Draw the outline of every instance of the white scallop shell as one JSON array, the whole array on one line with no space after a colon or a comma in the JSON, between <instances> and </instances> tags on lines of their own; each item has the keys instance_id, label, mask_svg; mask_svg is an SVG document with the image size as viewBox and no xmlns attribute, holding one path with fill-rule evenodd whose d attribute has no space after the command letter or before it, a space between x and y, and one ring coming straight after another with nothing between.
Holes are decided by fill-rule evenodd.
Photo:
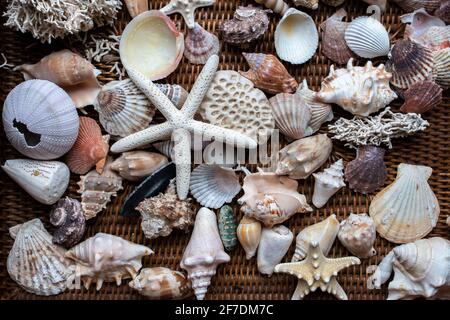
<instances>
[{"instance_id":1,"label":"white scallop shell","mask_svg":"<svg viewBox=\"0 0 450 320\"><path fill-rule=\"evenodd\" d=\"M44 204L50 205L56 203L62 196L68 187L70 178L70 173L69 169L64 163L56 161L41 161L25 159L15 159L13 160L7 160L2 168L11 178L36 200Z\"/></svg>"},{"instance_id":2,"label":"white scallop shell","mask_svg":"<svg viewBox=\"0 0 450 320\"><path fill-rule=\"evenodd\" d=\"M318 47L319 39L315 23L309 15L293 8L289 8L277 25L274 36L275 38L275 46L277 54L280 58L293 64L301 64L312 58Z\"/></svg>"},{"instance_id":3,"label":"white scallop shell","mask_svg":"<svg viewBox=\"0 0 450 320\"><path fill-rule=\"evenodd\" d=\"M230 203L239 192L241 188L238 178L233 170L215 165L211 165L201 164L192 171L190 181L190 190L194 198L203 206L216 209L220 207L225 203Z\"/></svg>"},{"instance_id":4,"label":"white scallop shell","mask_svg":"<svg viewBox=\"0 0 450 320\"><path fill-rule=\"evenodd\" d=\"M79 118L75 106L67 93L62 89L51 82L44 80L28 80L15 87L8 95L5 101L3 109L3 124L6 135L11 144L20 152L26 156L34 159L47 160L55 159L60 157L69 151L77 139L79 126Z\"/></svg>"}]
</instances>

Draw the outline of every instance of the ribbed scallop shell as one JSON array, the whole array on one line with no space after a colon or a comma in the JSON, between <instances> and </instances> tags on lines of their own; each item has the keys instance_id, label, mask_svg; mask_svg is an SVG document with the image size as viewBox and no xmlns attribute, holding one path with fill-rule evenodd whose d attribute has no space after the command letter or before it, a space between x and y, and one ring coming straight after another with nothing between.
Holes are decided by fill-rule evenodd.
<instances>
[{"instance_id":1,"label":"ribbed scallop shell","mask_svg":"<svg viewBox=\"0 0 450 320\"><path fill-rule=\"evenodd\" d=\"M60 87L46 80L28 80L15 87L7 96L3 108L3 126L7 137L13 147L26 156L34 159L47 160L59 158L70 150L77 138L79 126L79 118L75 107L71 99Z\"/></svg>"},{"instance_id":2,"label":"ribbed scallop shell","mask_svg":"<svg viewBox=\"0 0 450 320\"><path fill-rule=\"evenodd\" d=\"M405 103L401 106L400 111L404 112L413 113L418 113L422 114L431 110L436 106L442 103L442 88L437 84L433 81L426 81L422 82L418 82L414 84L403 93Z\"/></svg>"},{"instance_id":3,"label":"ribbed scallop shell","mask_svg":"<svg viewBox=\"0 0 450 320\"><path fill-rule=\"evenodd\" d=\"M45 229L40 219L34 219L10 228L10 234L15 239L14 244L10 251L6 262L8 273L12 279L20 285L25 290L34 294L46 296L58 294L66 290L67 285L67 279L71 273L69 269L70 262L64 257L65 253L65 249L52 243L52 236Z\"/></svg>"},{"instance_id":4,"label":"ribbed scallop shell","mask_svg":"<svg viewBox=\"0 0 450 320\"><path fill-rule=\"evenodd\" d=\"M424 166L413 165L401 163L398 168L396 180L376 195L369 208L369 214L373 218L379 234L384 238L395 243L407 243L424 237L435 227L439 216L440 209L438 201L427 181L432 172L432 168Z\"/></svg>"},{"instance_id":5,"label":"ribbed scallop shell","mask_svg":"<svg viewBox=\"0 0 450 320\"><path fill-rule=\"evenodd\" d=\"M237 237L246 254L246 259L248 260L252 258L255 254L257 250L260 241L261 235L262 230L261 223L255 219L248 217L244 215L241 220L238 226L236 231Z\"/></svg>"},{"instance_id":6,"label":"ribbed scallop shell","mask_svg":"<svg viewBox=\"0 0 450 320\"><path fill-rule=\"evenodd\" d=\"M407 24L405 29L404 38L409 38L413 40L417 41L417 38L422 36L432 27L445 27L445 24L442 20L427 13L423 7L411 13L400 16L401 22Z\"/></svg>"},{"instance_id":7,"label":"ribbed scallop shell","mask_svg":"<svg viewBox=\"0 0 450 320\"><path fill-rule=\"evenodd\" d=\"M124 137L148 127L155 113L155 109L147 98L136 86L130 79L120 81L112 81L103 86L98 96L94 105L95 110L99 113L99 120L106 132L112 135L117 136Z\"/></svg>"},{"instance_id":8,"label":"ribbed scallop shell","mask_svg":"<svg viewBox=\"0 0 450 320\"><path fill-rule=\"evenodd\" d=\"M238 178L233 170L214 165L201 164L192 171L190 181L190 190L193 196L202 206L216 209L221 207L224 203L228 203L232 201L234 197L238 194L241 188Z\"/></svg>"},{"instance_id":9,"label":"ribbed scallop shell","mask_svg":"<svg viewBox=\"0 0 450 320\"><path fill-rule=\"evenodd\" d=\"M425 8L429 13L433 13L440 5L441 0L392 0L405 11L408 12L412 12L416 10L421 8Z\"/></svg>"},{"instance_id":10,"label":"ribbed scallop shell","mask_svg":"<svg viewBox=\"0 0 450 320\"><path fill-rule=\"evenodd\" d=\"M440 85L444 89L450 88L450 48L446 48L439 51L433 52L433 58L435 63L434 70L436 78L435 79L436 83Z\"/></svg>"},{"instance_id":11,"label":"ribbed scallop shell","mask_svg":"<svg viewBox=\"0 0 450 320\"><path fill-rule=\"evenodd\" d=\"M188 29L187 35L185 39L185 46L184 55L190 63L195 64L205 64L209 57L213 55L217 55L220 50L220 43L217 37L213 34L207 31L196 22L193 29Z\"/></svg>"},{"instance_id":12,"label":"ribbed scallop shell","mask_svg":"<svg viewBox=\"0 0 450 320\"><path fill-rule=\"evenodd\" d=\"M433 51L437 51L448 48L450 47L450 26L433 26L429 28L423 33L419 36L410 37L415 41L419 43Z\"/></svg>"},{"instance_id":13,"label":"ribbed scallop shell","mask_svg":"<svg viewBox=\"0 0 450 320\"><path fill-rule=\"evenodd\" d=\"M272 112L275 120L276 126L285 136L291 139L299 139L310 135L313 133L313 129L309 125L311 118L311 112L304 100L298 95L285 93L281 93L269 99L269 101L272 107Z\"/></svg>"},{"instance_id":14,"label":"ribbed scallop shell","mask_svg":"<svg viewBox=\"0 0 450 320\"><path fill-rule=\"evenodd\" d=\"M293 64L302 64L312 58L318 47L318 33L313 19L307 14L291 7L284 15L279 22L276 28L274 36L275 46L277 54L280 58Z\"/></svg>"}]
</instances>

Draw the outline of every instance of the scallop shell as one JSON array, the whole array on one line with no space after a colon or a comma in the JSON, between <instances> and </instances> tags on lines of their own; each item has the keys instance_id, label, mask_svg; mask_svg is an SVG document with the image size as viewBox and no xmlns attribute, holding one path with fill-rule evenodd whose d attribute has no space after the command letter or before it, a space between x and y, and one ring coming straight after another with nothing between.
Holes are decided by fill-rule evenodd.
<instances>
[{"instance_id":1,"label":"scallop shell","mask_svg":"<svg viewBox=\"0 0 450 320\"><path fill-rule=\"evenodd\" d=\"M252 258L256 253L260 241L262 229L261 223L255 219L248 217L244 215L241 220L238 226L236 231L237 237L246 254L246 259L248 260Z\"/></svg>"},{"instance_id":2,"label":"scallop shell","mask_svg":"<svg viewBox=\"0 0 450 320\"><path fill-rule=\"evenodd\" d=\"M9 229L12 238L15 239L14 244L9 253L6 264L9 276L25 290L34 294L46 296L58 294L66 290L67 285L67 279L70 274L69 265L69 261L64 257L65 249L52 243L52 237L45 229L40 219L34 219L27 222L15 226Z\"/></svg>"},{"instance_id":3,"label":"scallop shell","mask_svg":"<svg viewBox=\"0 0 450 320\"><path fill-rule=\"evenodd\" d=\"M414 37L415 36L409 36L409 38L428 48L433 52L448 48L450 47L450 26L438 27L440 26L432 26L425 31L422 35Z\"/></svg>"},{"instance_id":4,"label":"scallop shell","mask_svg":"<svg viewBox=\"0 0 450 320\"><path fill-rule=\"evenodd\" d=\"M24 159L15 159L13 160L7 160L2 168L8 175L12 179L24 189L28 194L41 203L48 205L56 203L62 196L68 187L70 178L70 173L69 169L64 163L55 161L40 161Z\"/></svg>"},{"instance_id":5,"label":"scallop shell","mask_svg":"<svg viewBox=\"0 0 450 320\"><path fill-rule=\"evenodd\" d=\"M284 15L285 13L289 8L289 7L286 2L285 2L282 0L255 0L255 2L259 4L263 4L266 8L271 9L273 12L278 13L281 15Z\"/></svg>"},{"instance_id":6,"label":"scallop shell","mask_svg":"<svg viewBox=\"0 0 450 320\"><path fill-rule=\"evenodd\" d=\"M356 158L348 163L345 172L345 178L349 184L349 188L355 191L365 194L371 193L380 187L383 186L387 176L387 171L384 159L385 149L380 147L368 145L366 146L359 146L356 154Z\"/></svg>"},{"instance_id":7,"label":"scallop shell","mask_svg":"<svg viewBox=\"0 0 450 320\"><path fill-rule=\"evenodd\" d=\"M450 88L450 48L446 48L438 51L433 52L433 58L435 63L434 67L434 71L436 76L435 80L437 84L438 84L444 89Z\"/></svg>"},{"instance_id":8,"label":"scallop shell","mask_svg":"<svg viewBox=\"0 0 450 320\"><path fill-rule=\"evenodd\" d=\"M343 163L342 159L340 159L334 163L323 171L319 173L313 173L315 180L314 191L313 195L312 202L316 208L320 208L324 206L331 197L343 187L345 186L343 169L344 169Z\"/></svg>"},{"instance_id":9,"label":"scallop shell","mask_svg":"<svg viewBox=\"0 0 450 320\"><path fill-rule=\"evenodd\" d=\"M369 210L369 214L374 220L378 233L384 238L395 243L407 243L424 237L435 227L438 220L440 209L438 201L427 181L432 172L432 168L424 166L413 165L401 163L398 168L396 180L391 184L378 193L372 201Z\"/></svg>"},{"instance_id":10,"label":"scallop shell","mask_svg":"<svg viewBox=\"0 0 450 320\"><path fill-rule=\"evenodd\" d=\"M376 237L376 229L373 220L367 214L363 213L364 214L351 214L348 218L341 222L338 237L343 246L347 248L352 254L360 258L368 258L375 255L376 251L373 247Z\"/></svg>"},{"instance_id":11,"label":"scallop shell","mask_svg":"<svg viewBox=\"0 0 450 320\"><path fill-rule=\"evenodd\" d=\"M214 165L201 164L192 171L190 181L190 190L194 198L203 206L216 209L221 207L224 203L228 203L232 201L234 197L238 194L241 188L238 178L233 170Z\"/></svg>"},{"instance_id":12,"label":"scallop shell","mask_svg":"<svg viewBox=\"0 0 450 320\"><path fill-rule=\"evenodd\" d=\"M446 24L449 24L450 22L450 1L448 0L442 0L440 4L440 7L434 11L434 15L437 17L438 17L443 20Z\"/></svg>"},{"instance_id":13,"label":"scallop shell","mask_svg":"<svg viewBox=\"0 0 450 320\"><path fill-rule=\"evenodd\" d=\"M425 81L421 82L418 82L414 84L403 93L405 101L403 105L400 107L400 111L405 112L422 114L431 110L436 106L442 103L442 89L439 85L432 81Z\"/></svg>"},{"instance_id":14,"label":"scallop shell","mask_svg":"<svg viewBox=\"0 0 450 320\"><path fill-rule=\"evenodd\" d=\"M184 35L177 29L175 24L165 14L158 10L150 10L140 14L131 20L126 26L121 36L120 45L120 56L123 66L127 69L132 69L137 71L152 81L161 79L166 77L176 69L182 58L184 50Z\"/></svg>"},{"instance_id":15,"label":"scallop shell","mask_svg":"<svg viewBox=\"0 0 450 320\"><path fill-rule=\"evenodd\" d=\"M59 200L50 213L50 222L56 229L53 234L52 242L68 248L72 247L82 240L85 230L85 218L82 209L81 203L78 200L67 197Z\"/></svg>"},{"instance_id":16,"label":"scallop shell","mask_svg":"<svg viewBox=\"0 0 450 320\"><path fill-rule=\"evenodd\" d=\"M319 0L293 0L294 5L298 7L299 6L310 9L315 10L318 8Z\"/></svg>"},{"instance_id":17,"label":"scallop shell","mask_svg":"<svg viewBox=\"0 0 450 320\"><path fill-rule=\"evenodd\" d=\"M218 223L219 233L223 244L226 251L232 251L237 244L237 240L236 231L237 226L236 219L234 215L233 210L229 205L224 205L220 210L218 214Z\"/></svg>"},{"instance_id":18,"label":"scallop shell","mask_svg":"<svg viewBox=\"0 0 450 320\"><path fill-rule=\"evenodd\" d=\"M317 49L319 39L317 30L313 19L305 13L291 7L280 20L276 28L274 36L275 38L275 46L277 54L282 60L287 61L293 64L301 64L311 59Z\"/></svg>"},{"instance_id":19,"label":"scallop shell","mask_svg":"<svg viewBox=\"0 0 450 320\"><path fill-rule=\"evenodd\" d=\"M43 160L49 160L59 158L70 150L77 138L79 126L79 118L77 114L75 106L69 96L60 88L56 85L46 80L28 80L15 87L7 96L3 106L3 126L7 137L12 146L27 157Z\"/></svg>"},{"instance_id":20,"label":"scallop shell","mask_svg":"<svg viewBox=\"0 0 450 320\"><path fill-rule=\"evenodd\" d=\"M136 86L130 79L119 81L112 81L103 86L94 104L94 108L99 114L99 120L106 132L112 135L117 136L124 137L147 128L152 120L155 113L155 109L147 98Z\"/></svg>"},{"instance_id":21,"label":"scallop shell","mask_svg":"<svg viewBox=\"0 0 450 320\"><path fill-rule=\"evenodd\" d=\"M115 171L123 178L130 181L139 181L150 175L157 170L168 163L167 157L161 154L144 151L132 151L128 152L125 152L111 164L111 170Z\"/></svg>"},{"instance_id":22,"label":"scallop shell","mask_svg":"<svg viewBox=\"0 0 450 320\"><path fill-rule=\"evenodd\" d=\"M133 18L140 14L141 13L149 10L148 1L149 0L124 0L125 3L128 11L131 17Z\"/></svg>"},{"instance_id":23,"label":"scallop shell","mask_svg":"<svg viewBox=\"0 0 450 320\"><path fill-rule=\"evenodd\" d=\"M269 99L269 101L272 107L272 112L275 119L276 127L287 137L291 139L299 139L313 134L313 130L309 125L311 118L311 113L310 109L299 95L285 93L281 93Z\"/></svg>"},{"instance_id":24,"label":"scallop shell","mask_svg":"<svg viewBox=\"0 0 450 320\"><path fill-rule=\"evenodd\" d=\"M425 8L429 13L433 13L440 5L441 0L392 0L405 11L408 12L413 12L413 11L421 8Z\"/></svg>"},{"instance_id":25,"label":"scallop shell","mask_svg":"<svg viewBox=\"0 0 450 320\"><path fill-rule=\"evenodd\" d=\"M103 137L99 126L94 119L87 117L80 117L80 127L78 137L72 148L68 153L66 157L66 162L71 172L78 174L85 174L95 165L104 161L107 156L109 146Z\"/></svg>"},{"instance_id":26,"label":"scallop shell","mask_svg":"<svg viewBox=\"0 0 450 320\"><path fill-rule=\"evenodd\" d=\"M405 38L408 37L416 41L416 38L421 36L428 31L430 27L445 27L445 23L442 20L427 13L423 7L411 13L402 15L400 18L402 23L408 24L405 30Z\"/></svg>"},{"instance_id":27,"label":"scallop shell","mask_svg":"<svg viewBox=\"0 0 450 320\"><path fill-rule=\"evenodd\" d=\"M220 43L218 39L214 34L210 33L203 28L196 22L193 29L188 29L187 35L185 39L185 46L184 55L190 63L195 64L205 64L209 57L213 55L218 55L220 50Z\"/></svg>"}]
</instances>

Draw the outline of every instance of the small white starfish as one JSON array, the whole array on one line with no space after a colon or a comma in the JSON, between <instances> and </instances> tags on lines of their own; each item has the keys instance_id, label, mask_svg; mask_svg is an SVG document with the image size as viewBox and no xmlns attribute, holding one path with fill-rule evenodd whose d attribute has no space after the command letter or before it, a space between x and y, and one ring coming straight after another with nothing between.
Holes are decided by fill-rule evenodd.
<instances>
[{"instance_id":1,"label":"small white starfish","mask_svg":"<svg viewBox=\"0 0 450 320\"><path fill-rule=\"evenodd\" d=\"M180 199L185 199L189 191L191 161L190 134L197 134L207 140L216 140L242 148L256 148L257 144L255 140L245 135L235 131L199 121L193 119L195 114L205 95L213 79L218 66L219 58L216 54L209 58L193 86L192 89L181 110L177 109L169 99L159 89L153 82L141 74L132 69L127 69L127 73L132 80L148 98L167 120L167 121L161 124L153 125L146 129L128 136L118 141L111 146L111 151L117 153L124 152L144 146L159 140L167 140L171 138L175 141L173 160L176 165L177 192Z\"/></svg>"},{"instance_id":2,"label":"small white starfish","mask_svg":"<svg viewBox=\"0 0 450 320\"><path fill-rule=\"evenodd\" d=\"M215 2L215 0L171 0L169 4L159 10L168 15L177 12L181 14L185 20L186 24L189 29L193 29L195 24L194 13L195 15L195 9L201 7L213 5Z\"/></svg>"}]
</instances>

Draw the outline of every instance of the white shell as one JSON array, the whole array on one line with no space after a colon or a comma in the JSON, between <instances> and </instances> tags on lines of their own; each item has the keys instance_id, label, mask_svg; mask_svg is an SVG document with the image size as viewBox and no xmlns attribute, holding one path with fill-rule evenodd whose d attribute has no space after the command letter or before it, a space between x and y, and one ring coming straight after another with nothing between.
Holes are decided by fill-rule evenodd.
<instances>
[{"instance_id":1,"label":"white shell","mask_svg":"<svg viewBox=\"0 0 450 320\"><path fill-rule=\"evenodd\" d=\"M277 54L280 58L293 64L301 64L311 59L317 49L319 40L317 29L313 19L307 14L293 8L289 8L286 12L277 25L274 36L275 38L275 46Z\"/></svg>"},{"instance_id":2,"label":"white shell","mask_svg":"<svg viewBox=\"0 0 450 320\"><path fill-rule=\"evenodd\" d=\"M40 219L34 219L25 223L14 226L9 230L11 235L15 240L7 260L7 269L11 278L27 291L38 295L42 295L46 296L59 294L65 290L67 286L67 279L70 274L69 265L69 261L64 257L65 249L52 243L52 236L45 229Z\"/></svg>"},{"instance_id":3,"label":"white shell","mask_svg":"<svg viewBox=\"0 0 450 320\"><path fill-rule=\"evenodd\" d=\"M190 190L194 198L203 206L210 208L220 208L223 204L231 202L241 189L241 186L238 178L233 170L214 165L201 164L192 171L190 179Z\"/></svg>"},{"instance_id":4,"label":"white shell","mask_svg":"<svg viewBox=\"0 0 450 320\"><path fill-rule=\"evenodd\" d=\"M236 231L237 237L241 245L246 253L246 259L249 260L255 255L260 242L262 229L261 224L258 220L248 217L244 215L241 220L238 226Z\"/></svg>"},{"instance_id":5,"label":"white shell","mask_svg":"<svg viewBox=\"0 0 450 320\"><path fill-rule=\"evenodd\" d=\"M206 208L202 208L197 212L194 228L188 244L184 251L180 266L188 272L188 278L191 282L196 296L198 300L203 300L210 284L211 279L216 273L216 269L219 264L225 263L230 261L230 257L224 250L217 226L216 216L214 212Z\"/></svg>"},{"instance_id":6,"label":"white shell","mask_svg":"<svg viewBox=\"0 0 450 320\"><path fill-rule=\"evenodd\" d=\"M60 157L69 151L77 139L79 126L79 118L75 106L67 93L62 89L51 82L44 80L28 80L18 85L8 94L3 107L3 124L6 135L13 147L26 156L34 159L47 160L55 159Z\"/></svg>"},{"instance_id":7,"label":"white shell","mask_svg":"<svg viewBox=\"0 0 450 320\"><path fill-rule=\"evenodd\" d=\"M313 173L315 180L314 191L313 195L312 202L317 208L323 207L331 197L343 187L345 186L343 169L344 169L342 158L334 163L328 168L324 169L324 171L319 173Z\"/></svg>"},{"instance_id":8,"label":"white shell","mask_svg":"<svg viewBox=\"0 0 450 320\"><path fill-rule=\"evenodd\" d=\"M50 205L56 203L62 196L68 187L70 178L70 173L69 169L64 163L55 161L42 161L23 159L15 159L13 160L7 160L2 168L10 177L35 199L43 204Z\"/></svg>"},{"instance_id":9,"label":"white shell","mask_svg":"<svg viewBox=\"0 0 450 320\"><path fill-rule=\"evenodd\" d=\"M263 228L257 254L257 264L259 272L271 276L276 265L280 263L282 259L287 252L294 238L293 233L286 227L282 225L278 225L271 228Z\"/></svg>"},{"instance_id":10,"label":"white shell","mask_svg":"<svg viewBox=\"0 0 450 320\"><path fill-rule=\"evenodd\" d=\"M396 180L377 194L373 199L369 208L369 214L374 220L378 233L384 238L395 243L406 243L425 237L436 225L438 220L440 209L438 201L427 181L432 173L432 168L423 166L401 163L398 167Z\"/></svg>"},{"instance_id":11,"label":"white shell","mask_svg":"<svg viewBox=\"0 0 450 320\"><path fill-rule=\"evenodd\" d=\"M376 229L373 220L367 214L363 213L364 214L352 214L345 220L341 222L338 237L343 246L347 248L351 253L361 258L368 258L375 255L376 251L373 247L376 237Z\"/></svg>"}]
</instances>

